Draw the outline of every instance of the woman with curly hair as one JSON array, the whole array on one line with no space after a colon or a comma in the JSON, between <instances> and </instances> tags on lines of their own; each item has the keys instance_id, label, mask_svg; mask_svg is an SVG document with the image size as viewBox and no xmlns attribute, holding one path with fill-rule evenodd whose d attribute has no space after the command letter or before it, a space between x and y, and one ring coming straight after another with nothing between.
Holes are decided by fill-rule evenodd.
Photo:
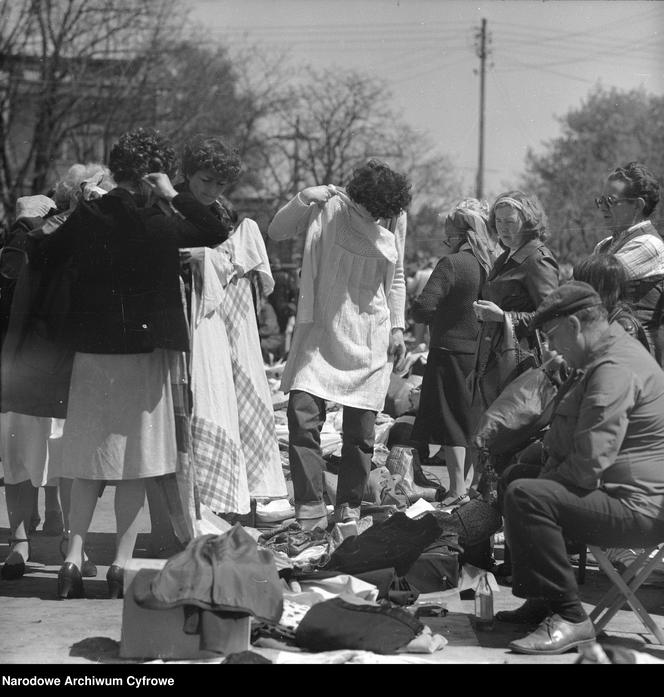
<instances>
[{"instance_id":1,"label":"woman with curly hair","mask_svg":"<svg viewBox=\"0 0 664 697\"><path fill-rule=\"evenodd\" d=\"M73 270L69 306L45 318L55 338L75 350L63 438L62 476L74 479L70 515L70 536L66 559L58 575L57 594L59 598L82 597L81 559L84 542L93 515L101 481L116 483L115 507L117 530L115 557L106 577L111 598L122 594L123 567L132 554L136 540L138 516L145 500L145 480L176 472L177 454L174 401L171 385L189 346L187 326L180 293L178 248L218 244L226 238L229 229L189 194L177 194L170 181L175 166L175 152L165 138L152 129L140 129L124 134L110 152L109 166L118 187L99 199L81 203L63 225L41 242L38 262L47 274L65 263ZM179 212L178 216L166 215L150 203L157 197Z\"/></svg>"},{"instance_id":2,"label":"woman with curly hair","mask_svg":"<svg viewBox=\"0 0 664 697\"><path fill-rule=\"evenodd\" d=\"M250 510L250 499L287 497L274 421L271 395L264 368L252 293L255 284L263 292L271 293L274 283L263 238L256 223L246 217L235 228L226 242L212 249L203 248L189 250L185 253L193 276L190 284L191 332L192 445L196 464L196 481L200 503L216 513L247 514ZM177 188L190 193L224 223L234 227L238 216L222 195L227 187L239 178L241 163L237 152L218 137L197 135L185 143L182 160L184 183Z\"/></svg>"},{"instance_id":3,"label":"woman with curly hair","mask_svg":"<svg viewBox=\"0 0 664 697\"><path fill-rule=\"evenodd\" d=\"M559 284L558 263L545 244L547 219L537 197L515 190L501 194L494 203L489 214L489 226L497 231L500 242L506 249L496 261L483 286L480 299L474 303L474 311L481 325L477 348L473 397L477 408L486 409L499 394L504 384L527 366L542 363L537 338L529 333L528 325L536 308Z\"/></svg>"},{"instance_id":4,"label":"woman with curly hair","mask_svg":"<svg viewBox=\"0 0 664 697\"><path fill-rule=\"evenodd\" d=\"M280 389L290 394L288 409L290 466L293 476L296 516L305 528L327 527L326 507L323 500L323 460L320 445L320 430L325 420L326 400L343 405L343 443L335 512L337 522L360 518L360 506L371 465L376 413L383 409L393 361L400 365L405 353L403 334L406 290L403 265L406 225L405 210L412 199L407 178L378 160L372 160L355 170L346 190L330 185L305 188L276 214L267 232L276 241L302 234L305 238L298 311L293 342Z\"/></svg>"}]
</instances>

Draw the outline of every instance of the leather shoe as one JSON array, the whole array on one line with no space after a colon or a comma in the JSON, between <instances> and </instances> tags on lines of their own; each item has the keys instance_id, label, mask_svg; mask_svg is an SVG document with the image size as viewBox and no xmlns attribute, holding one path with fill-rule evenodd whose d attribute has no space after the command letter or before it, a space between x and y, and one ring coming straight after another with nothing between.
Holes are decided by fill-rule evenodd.
<instances>
[{"instance_id":1,"label":"leather shoe","mask_svg":"<svg viewBox=\"0 0 664 697\"><path fill-rule=\"evenodd\" d=\"M496 620L503 622L517 624L538 625L551 613L548 601L537 599L529 599L517 609L497 612L495 616Z\"/></svg>"},{"instance_id":2,"label":"leather shoe","mask_svg":"<svg viewBox=\"0 0 664 697\"><path fill-rule=\"evenodd\" d=\"M557 613L545 619L535 631L523 638L509 643L508 648L517 653L533 655L558 655L580 646L591 644L595 641L595 633L592 621L588 618L580 623L572 623L564 620Z\"/></svg>"}]
</instances>

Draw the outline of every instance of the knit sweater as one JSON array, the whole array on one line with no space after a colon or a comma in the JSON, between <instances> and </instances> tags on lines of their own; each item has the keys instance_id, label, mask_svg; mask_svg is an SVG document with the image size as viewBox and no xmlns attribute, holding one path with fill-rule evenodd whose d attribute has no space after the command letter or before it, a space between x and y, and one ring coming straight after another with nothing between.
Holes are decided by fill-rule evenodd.
<instances>
[{"instance_id":1,"label":"knit sweater","mask_svg":"<svg viewBox=\"0 0 664 697\"><path fill-rule=\"evenodd\" d=\"M414 300L411 313L416 321L430 324L430 347L441 348L461 353L474 353L479 329L472 303L478 299L484 275L480 265L471 252L465 250L442 258L434 270L421 295Z\"/></svg>"}]
</instances>

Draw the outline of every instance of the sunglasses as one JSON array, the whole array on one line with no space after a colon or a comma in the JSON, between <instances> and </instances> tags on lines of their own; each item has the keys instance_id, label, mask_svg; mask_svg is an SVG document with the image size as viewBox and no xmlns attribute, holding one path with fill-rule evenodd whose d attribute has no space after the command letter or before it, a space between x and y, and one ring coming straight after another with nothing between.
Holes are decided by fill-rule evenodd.
<instances>
[{"instance_id":1,"label":"sunglasses","mask_svg":"<svg viewBox=\"0 0 664 697\"><path fill-rule=\"evenodd\" d=\"M594 199L595 204L598 209L605 208L611 209L620 202L625 201L633 201L638 199L638 197L618 197L611 195L603 195Z\"/></svg>"}]
</instances>

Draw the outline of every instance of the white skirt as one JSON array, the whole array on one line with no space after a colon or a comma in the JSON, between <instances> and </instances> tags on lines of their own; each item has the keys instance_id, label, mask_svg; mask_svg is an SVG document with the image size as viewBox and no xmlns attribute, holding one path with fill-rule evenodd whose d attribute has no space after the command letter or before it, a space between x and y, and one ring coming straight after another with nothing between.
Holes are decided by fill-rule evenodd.
<instances>
[{"instance_id":1,"label":"white skirt","mask_svg":"<svg viewBox=\"0 0 664 697\"><path fill-rule=\"evenodd\" d=\"M38 417L12 412L0 413L0 449L6 484L19 484L28 480L36 487L56 485L61 467L62 453L62 437L64 420L47 417Z\"/></svg>"},{"instance_id":2,"label":"white skirt","mask_svg":"<svg viewBox=\"0 0 664 697\"><path fill-rule=\"evenodd\" d=\"M171 385L171 361L178 356L177 352L158 349L151 353L117 355L76 353L73 365L67 416L64 431L61 477L114 481L153 477L175 472L177 465L177 452L174 409Z\"/></svg>"}]
</instances>

